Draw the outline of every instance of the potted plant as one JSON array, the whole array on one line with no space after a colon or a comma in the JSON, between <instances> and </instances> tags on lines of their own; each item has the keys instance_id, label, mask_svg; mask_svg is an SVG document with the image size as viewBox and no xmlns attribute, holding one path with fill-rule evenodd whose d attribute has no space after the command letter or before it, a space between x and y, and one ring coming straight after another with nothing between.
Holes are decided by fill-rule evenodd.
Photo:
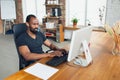
<instances>
[{"instance_id":1,"label":"potted plant","mask_svg":"<svg viewBox=\"0 0 120 80\"><path fill-rule=\"evenodd\" d=\"M73 18L72 20L73 24L73 27L77 27L76 26L78 22L78 19L77 18Z\"/></svg>"}]
</instances>

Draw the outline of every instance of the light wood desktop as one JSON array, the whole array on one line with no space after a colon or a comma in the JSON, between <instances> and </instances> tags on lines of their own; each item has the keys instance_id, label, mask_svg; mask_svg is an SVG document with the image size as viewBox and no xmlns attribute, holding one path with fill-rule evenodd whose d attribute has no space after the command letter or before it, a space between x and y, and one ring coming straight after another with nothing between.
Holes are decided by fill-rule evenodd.
<instances>
[{"instance_id":1,"label":"light wood desktop","mask_svg":"<svg viewBox=\"0 0 120 80\"><path fill-rule=\"evenodd\" d=\"M55 67L59 69L59 71L51 77L50 76L49 80L120 80L120 56L116 56L112 55L111 50L112 50L113 42L112 38L107 34L103 32L94 32L93 30L91 41L90 50L92 55L93 61L93 63L87 67L74 67L70 66L66 63L59 65L61 66ZM40 80L40 79L23 71L24 70L22 70L4 79L7 80ZM45 59L43 59L38 62L40 62L44 63L49 59L47 58Z\"/></svg>"}]
</instances>

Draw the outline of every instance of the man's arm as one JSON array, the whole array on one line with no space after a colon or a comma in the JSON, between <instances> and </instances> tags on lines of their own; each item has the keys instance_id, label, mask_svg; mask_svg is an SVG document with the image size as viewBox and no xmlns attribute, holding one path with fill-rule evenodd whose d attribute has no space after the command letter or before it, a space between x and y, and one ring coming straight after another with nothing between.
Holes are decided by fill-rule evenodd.
<instances>
[{"instance_id":1,"label":"man's arm","mask_svg":"<svg viewBox=\"0 0 120 80\"><path fill-rule=\"evenodd\" d=\"M31 53L28 47L26 46L20 46L19 49L20 54L25 58L25 60L29 61L30 60L36 60L46 57L52 57L56 56L55 53L49 53L51 54L43 53L44 54Z\"/></svg>"},{"instance_id":2,"label":"man's arm","mask_svg":"<svg viewBox=\"0 0 120 80\"><path fill-rule=\"evenodd\" d=\"M59 55L57 56L61 56L64 55L60 53L65 52L66 52L66 50L62 48L59 48L53 44L48 40L47 40L43 43L52 50L61 52L57 54Z\"/></svg>"},{"instance_id":3,"label":"man's arm","mask_svg":"<svg viewBox=\"0 0 120 80\"><path fill-rule=\"evenodd\" d=\"M51 49L52 50L59 50L59 48L53 44L48 40L45 40L44 45L45 45Z\"/></svg>"}]
</instances>

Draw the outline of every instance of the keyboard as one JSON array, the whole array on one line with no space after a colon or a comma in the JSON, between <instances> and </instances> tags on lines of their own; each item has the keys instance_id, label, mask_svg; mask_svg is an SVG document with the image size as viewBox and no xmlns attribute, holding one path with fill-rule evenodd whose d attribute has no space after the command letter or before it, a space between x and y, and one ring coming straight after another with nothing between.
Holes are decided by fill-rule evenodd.
<instances>
[{"instance_id":1,"label":"keyboard","mask_svg":"<svg viewBox=\"0 0 120 80\"><path fill-rule=\"evenodd\" d=\"M57 66L61 64L62 63L67 61L68 54L67 53L63 53L63 56L58 57L58 56L53 57L53 58L46 62L47 65L52 66Z\"/></svg>"}]
</instances>

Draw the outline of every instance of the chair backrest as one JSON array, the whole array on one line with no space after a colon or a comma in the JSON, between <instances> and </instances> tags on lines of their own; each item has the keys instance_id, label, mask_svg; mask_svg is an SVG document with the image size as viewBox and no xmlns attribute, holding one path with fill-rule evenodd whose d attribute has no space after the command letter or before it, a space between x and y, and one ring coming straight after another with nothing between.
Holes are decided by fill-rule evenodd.
<instances>
[{"instance_id":1,"label":"chair backrest","mask_svg":"<svg viewBox=\"0 0 120 80\"><path fill-rule=\"evenodd\" d=\"M21 34L27 30L27 27L25 23L21 23L19 24L14 24L13 26L14 40L18 54L19 60L19 70L24 68L25 67L26 67L24 63L25 62L24 58L20 55L18 48L16 44L16 40Z\"/></svg>"},{"instance_id":2,"label":"chair backrest","mask_svg":"<svg viewBox=\"0 0 120 80\"><path fill-rule=\"evenodd\" d=\"M26 24L25 23L21 23L19 24L14 24L13 26L14 38L17 39L17 37L21 35L21 34L27 30Z\"/></svg>"}]
</instances>

